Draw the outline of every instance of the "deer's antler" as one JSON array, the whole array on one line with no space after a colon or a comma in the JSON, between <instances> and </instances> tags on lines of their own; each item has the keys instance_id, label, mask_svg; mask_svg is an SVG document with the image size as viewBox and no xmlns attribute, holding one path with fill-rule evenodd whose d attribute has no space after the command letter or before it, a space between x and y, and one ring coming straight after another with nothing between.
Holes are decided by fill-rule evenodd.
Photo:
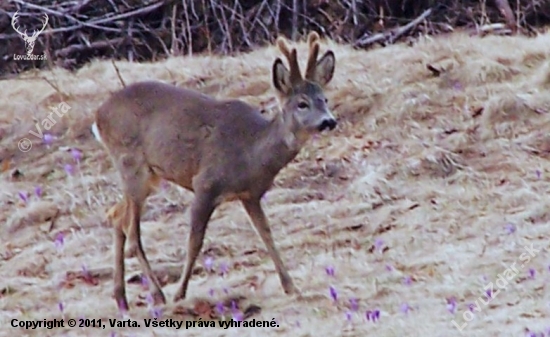
<instances>
[{"instance_id":1,"label":"deer's antler","mask_svg":"<svg viewBox=\"0 0 550 337\"><path fill-rule=\"evenodd\" d=\"M320 50L320 47L318 42L320 38L317 32L313 31L308 36L309 53L306 70L305 78L309 80L313 80L315 76L318 55Z\"/></svg>"},{"instance_id":2,"label":"deer's antler","mask_svg":"<svg viewBox=\"0 0 550 337\"><path fill-rule=\"evenodd\" d=\"M290 78L291 83L297 83L303 80L302 77L297 57L297 51L294 47L291 51L288 45L283 37L277 37L277 45L282 54L286 57L289 63L290 71Z\"/></svg>"}]
</instances>

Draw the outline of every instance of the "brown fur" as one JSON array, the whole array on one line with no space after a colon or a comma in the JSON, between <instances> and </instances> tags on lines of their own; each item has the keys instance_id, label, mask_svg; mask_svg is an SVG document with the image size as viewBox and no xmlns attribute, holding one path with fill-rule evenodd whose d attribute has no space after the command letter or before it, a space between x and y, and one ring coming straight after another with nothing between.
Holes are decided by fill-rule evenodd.
<instances>
[{"instance_id":1,"label":"brown fur","mask_svg":"<svg viewBox=\"0 0 550 337\"><path fill-rule=\"evenodd\" d=\"M299 152L309 136L327 127L333 129L337 123L328 109L322 89L332 78L335 61L333 51L329 51L317 62L318 45L308 61L308 78L304 79L299 71L296 48L290 51L284 40L278 39L278 46L289 63L289 71L278 57L273 64L273 84L278 91L283 105L282 113L271 121L266 120L255 107L238 100L218 100L198 92L157 82L142 82L134 84L116 93L95 112L97 129L122 180L123 199L109 210L108 219L115 231L114 240L115 269L114 276L114 295L120 307L128 308L124 282L124 245L127 239L129 246L128 254L137 256L144 274L151 282L151 291L156 303L166 303L165 297L146 257L140 240L140 214L145 201L161 178L177 184L195 193L195 199L191 207L191 231L188 244L186 265L174 301L185 298L188 284L195 261L202 247L207 224L215 208L223 202L237 199L241 201L273 260L285 293L289 294L298 292L275 246L266 217L260 203L261 196L270 188L275 177ZM319 39L310 34L310 42Z\"/></svg>"}]
</instances>

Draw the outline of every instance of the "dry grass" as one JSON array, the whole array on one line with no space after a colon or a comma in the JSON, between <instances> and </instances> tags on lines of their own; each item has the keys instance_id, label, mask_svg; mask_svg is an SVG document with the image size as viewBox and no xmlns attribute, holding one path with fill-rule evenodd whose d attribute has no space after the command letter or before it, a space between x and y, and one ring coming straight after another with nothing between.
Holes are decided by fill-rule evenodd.
<instances>
[{"instance_id":1,"label":"dry grass","mask_svg":"<svg viewBox=\"0 0 550 337\"><path fill-rule=\"evenodd\" d=\"M200 299L213 303L241 295L241 307L252 303L263 308L255 319L277 319L280 328L192 329L185 332L190 336L282 335L297 336L460 336L452 321L463 325L463 314L477 298L480 310L463 330L466 336L522 336L526 329L540 333L549 327L548 260L550 147L550 33L530 40L522 37L487 37L483 39L457 35L424 40L413 48L402 45L366 52L332 44L337 56L337 72L327 94L341 122L334 134L313 139L292 164L282 171L264 203L281 253L305 299L299 303L283 294L272 263L239 203L225 204L215 212L207 232L207 241L190 285L188 300L175 304L171 301L184 257L188 231L187 207L193 195L170 184L149 199L141 228L148 257L166 277L165 291L169 300L162 317L192 319L181 309L196 306ZM0 132L3 163L0 222L6 224L2 230L1 265L0 334L38 336L97 336L97 329L73 329L18 331L8 327L11 319L88 318L114 318L119 316L113 299L110 269L112 265L111 231L104 222L104 212L121 197L116 176L103 148L92 137L89 129L94 109L121 85L110 62L95 62L72 74L59 70L39 73L0 83ZM198 89L220 97L237 97L269 108L273 101L269 70L277 52L274 47L233 58L200 57L171 59L153 64L117 63L126 83L150 78ZM63 100L72 107L62 118L54 115L53 144L47 145L27 132ZM513 263L520 273L485 306L478 298L484 298L484 287ZM138 283L127 286L132 318L140 319L152 317L143 303L146 292ZM113 331L119 336L177 336L177 330L157 328L153 331L142 329L109 329L99 332L104 336ZM203 270L205 254L213 257L216 271L223 262L231 266L226 277ZM70 276L80 272L83 264L93 271L97 285ZM69 148L82 150L83 157L70 176L63 167L74 163ZM521 267L523 247L532 245L541 251ZM359 309L348 323L345 316L351 298L359 299ZM28 153L19 152L16 142L26 136L35 143ZM128 278L141 271L135 258L126 261ZM379 322L366 321L365 310L381 310ZM448 299L456 297L456 313L449 311ZM339 293L335 304L329 294L331 284ZM27 190L31 196L25 204L17 194ZM53 242L63 232L64 242L59 250ZM437 77L425 68L428 63L441 72ZM32 196L35 186L42 186L42 197ZM327 265L335 268L334 278L325 273ZM402 312L404 304L412 309Z\"/></svg>"}]
</instances>

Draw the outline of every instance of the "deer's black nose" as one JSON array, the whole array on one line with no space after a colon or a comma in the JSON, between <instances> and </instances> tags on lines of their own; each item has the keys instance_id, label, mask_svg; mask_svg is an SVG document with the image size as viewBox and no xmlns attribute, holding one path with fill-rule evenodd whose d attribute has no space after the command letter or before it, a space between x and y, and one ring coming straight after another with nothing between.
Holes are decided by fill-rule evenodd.
<instances>
[{"instance_id":1,"label":"deer's black nose","mask_svg":"<svg viewBox=\"0 0 550 337\"><path fill-rule=\"evenodd\" d=\"M326 129L332 130L336 127L337 123L337 122L335 119L331 118L330 119L326 119L322 121L321 125L319 127L319 131L323 131Z\"/></svg>"}]
</instances>

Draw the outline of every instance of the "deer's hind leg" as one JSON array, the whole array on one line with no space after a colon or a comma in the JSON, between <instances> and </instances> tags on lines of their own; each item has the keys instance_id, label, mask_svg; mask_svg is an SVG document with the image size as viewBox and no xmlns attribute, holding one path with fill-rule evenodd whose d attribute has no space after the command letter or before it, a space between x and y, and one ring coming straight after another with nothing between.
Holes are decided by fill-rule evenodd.
<instances>
[{"instance_id":1,"label":"deer's hind leg","mask_svg":"<svg viewBox=\"0 0 550 337\"><path fill-rule=\"evenodd\" d=\"M193 183L195 194L195 198L191 206L191 226L187 246L187 260L179 282L179 286L174 297L174 302L184 299L186 296L188 286L194 265L199 254L202 248L207 226L212 213L219 203L217 199L217 193L211 189L211 185L207 181L200 178L196 178Z\"/></svg>"},{"instance_id":2,"label":"deer's hind leg","mask_svg":"<svg viewBox=\"0 0 550 337\"><path fill-rule=\"evenodd\" d=\"M148 281L155 304L166 303L165 297L148 261L143 249L140 233L140 221L141 211L146 199L151 192L153 185L158 184L159 178L151 173L144 159L133 153L121 157L115 163L121 175L124 198L109 211L108 217L114 228L114 253L115 259L114 286L114 296L119 306L126 309L128 308L125 290L124 271L124 246L126 239L130 249L134 251L144 275Z\"/></svg>"}]
</instances>

